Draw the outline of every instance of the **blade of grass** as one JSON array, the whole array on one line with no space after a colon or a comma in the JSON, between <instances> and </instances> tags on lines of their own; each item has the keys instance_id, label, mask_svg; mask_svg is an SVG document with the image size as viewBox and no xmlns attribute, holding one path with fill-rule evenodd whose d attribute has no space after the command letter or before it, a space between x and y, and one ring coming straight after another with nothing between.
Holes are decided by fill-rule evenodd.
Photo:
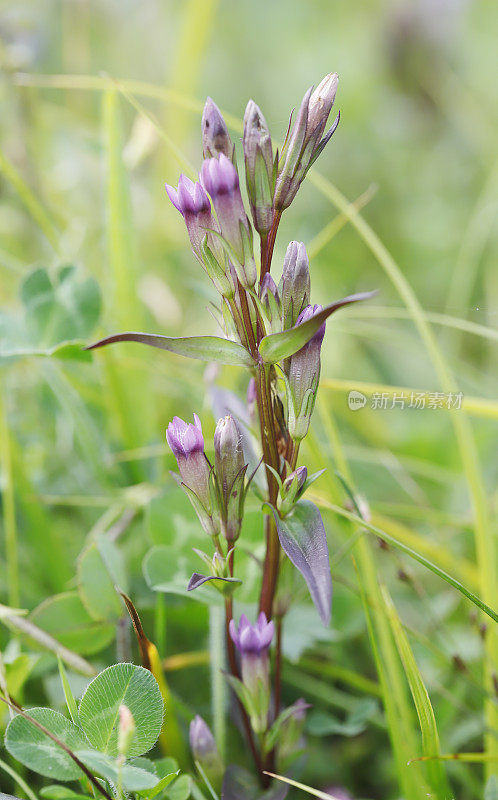
<instances>
[{"instance_id":1,"label":"blade of grass","mask_svg":"<svg viewBox=\"0 0 498 800\"><path fill-rule=\"evenodd\" d=\"M78 717L78 711L76 702L69 683L63 662L59 654L57 657L59 673L62 685L68 711L72 722L77 725L79 724Z\"/></svg>"},{"instance_id":2,"label":"blade of grass","mask_svg":"<svg viewBox=\"0 0 498 800\"><path fill-rule=\"evenodd\" d=\"M14 483L10 432L7 417L4 393L0 390L0 463L2 474L2 517L5 540L5 546L7 570L8 602L11 607L18 607L20 600L18 541L14 488Z\"/></svg>"},{"instance_id":3,"label":"blade of grass","mask_svg":"<svg viewBox=\"0 0 498 800\"><path fill-rule=\"evenodd\" d=\"M334 511L341 516L355 523L373 533L384 541L408 555L444 580L456 589L494 621L498 623L498 614L493 608L489 606L459 581L450 575L433 562L423 556L419 553L373 524L369 523L338 505L324 501L318 501L321 506Z\"/></svg>"},{"instance_id":4,"label":"blade of grass","mask_svg":"<svg viewBox=\"0 0 498 800\"><path fill-rule=\"evenodd\" d=\"M210 632L209 640L212 715L215 740L222 759L225 759L226 747L226 715L227 699L224 656L225 650L224 608L214 606L209 609L209 628Z\"/></svg>"},{"instance_id":5,"label":"blade of grass","mask_svg":"<svg viewBox=\"0 0 498 800\"><path fill-rule=\"evenodd\" d=\"M393 634L409 685L417 712L422 736L422 745L424 756L431 759L438 756L440 752L439 738L433 708L426 688L412 652L408 639L401 624L387 587L382 586L381 590L388 618L390 622ZM452 800L453 796L448 784L445 772L441 764L436 760L427 762L427 780L439 800Z\"/></svg>"},{"instance_id":6,"label":"blade of grass","mask_svg":"<svg viewBox=\"0 0 498 800\"><path fill-rule=\"evenodd\" d=\"M60 253L59 240L59 236L55 224L16 168L7 158L4 153L0 149L0 171L16 191L25 207L30 215L37 224L56 253Z\"/></svg>"},{"instance_id":7,"label":"blade of grass","mask_svg":"<svg viewBox=\"0 0 498 800\"><path fill-rule=\"evenodd\" d=\"M34 793L19 774L9 765L0 758L0 768L13 779L13 780L25 794L28 800L38 800L37 796Z\"/></svg>"},{"instance_id":8,"label":"blade of grass","mask_svg":"<svg viewBox=\"0 0 498 800\"><path fill-rule=\"evenodd\" d=\"M464 412L451 412L451 417L469 492L475 522L474 535L482 594L485 602L493 602L498 581L496 549L489 517L489 512L477 449L472 429ZM444 392L456 393L458 389L450 370L440 350L436 339L416 295L398 265L372 228L360 214L350 215L350 222L372 253L400 296L411 316L424 344ZM312 170L309 179L341 212L348 213L349 205L346 197L326 178ZM487 687L492 691L494 670L498 660L498 629L493 627L486 638L485 679ZM498 707L488 700L485 705L486 722L491 730L498 729ZM491 754L498 754L498 740L488 735L486 739L486 749Z\"/></svg>"},{"instance_id":9,"label":"blade of grass","mask_svg":"<svg viewBox=\"0 0 498 800\"><path fill-rule=\"evenodd\" d=\"M425 317L428 322L445 327L450 328L494 341L498 341L498 330L494 328L467 320L445 314L425 311ZM389 306L357 306L347 311L347 319L362 318L408 320L413 320L412 316L406 309Z\"/></svg>"}]
</instances>

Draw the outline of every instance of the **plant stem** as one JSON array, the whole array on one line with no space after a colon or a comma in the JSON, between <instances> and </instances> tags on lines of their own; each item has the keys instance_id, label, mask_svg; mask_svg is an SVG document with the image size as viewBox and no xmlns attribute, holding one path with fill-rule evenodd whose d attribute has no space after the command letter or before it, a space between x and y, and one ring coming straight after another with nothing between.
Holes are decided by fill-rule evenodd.
<instances>
[{"instance_id":1,"label":"plant stem","mask_svg":"<svg viewBox=\"0 0 498 800\"><path fill-rule=\"evenodd\" d=\"M215 740L222 758L225 758L226 730L226 702L225 679L223 673L225 665L223 642L224 635L223 610L217 606L211 606L209 612L210 634L210 659L211 681L212 712Z\"/></svg>"},{"instance_id":2,"label":"plant stem","mask_svg":"<svg viewBox=\"0 0 498 800\"><path fill-rule=\"evenodd\" d=\"M265 275L270 272L272 258L274 246L282 212L276 211L274 214L272 225L266 238L261 238L261 281Z\"/></svg>"},{"instance_id":3,"label":"plant stem","mask_svg":"<svg viewBox=\"0 0 498 800\"><path fill-rule=\"evenodd\" d=\"M282 633L283 621L281 616L279 616L276 621L276 639L275 662L275 718L277 718L280 712L281 690L281 672L282 650Z\"/></svg>"}]
</instances>

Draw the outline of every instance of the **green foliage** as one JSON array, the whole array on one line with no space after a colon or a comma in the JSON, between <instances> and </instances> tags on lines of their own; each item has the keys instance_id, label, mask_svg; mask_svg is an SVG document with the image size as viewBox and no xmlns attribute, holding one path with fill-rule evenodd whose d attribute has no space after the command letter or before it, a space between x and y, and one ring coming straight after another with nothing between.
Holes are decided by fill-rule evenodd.
<instances>
[{"instance_id":1,"label":"green foliage","mask_svg":"<svg viewBox=\"0 0 498 800\"><path fill-rule=\"evenodd\" d=\"M118 755L117 744L118 730L117 726L119 706L126 705L133 716L136 726L128 756L140 756L152 747L160 732L163 716L163 702L157 682L148 670L131 664L123 663L109 667L98 675L88 686L82 698L79 709L79 720L90 743L101 752L114 756Z\"/></svg>"},{"instance_id":2,"label":"green foliage","mask_svg":"<svg viewBox=\"0 0 498 800\"><path fill-rule=\"evenodd\" d=\"M43 601L33 612L31 616L31 621L43 630L50 634L65 646L83 655L89 655L101 650L114 638L114 626L91 616L83 604L77 592L66 592Z\"/></svg>"}]
</instances>

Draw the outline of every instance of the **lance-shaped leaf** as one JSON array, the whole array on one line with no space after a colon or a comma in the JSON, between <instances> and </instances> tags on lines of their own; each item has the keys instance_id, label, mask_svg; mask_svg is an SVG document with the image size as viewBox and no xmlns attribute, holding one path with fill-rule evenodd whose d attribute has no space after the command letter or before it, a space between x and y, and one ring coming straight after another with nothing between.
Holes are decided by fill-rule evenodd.
<instances>
[{"instance_id":1,"label":"lance-shaped leaf","mask_svg":"<svg viewBox=\"0 0 498 800\"><path fill-rule=\"evenodd\" d=\"M207 576L197 573L193 573L187 586L187 591L190 592L198 588L209 581L222 581L222 586L215 585L222 593L228 595L232 593L236 587L243 582L239 579L228 577L224 577L213 575ZM229 584L224 589L223 584Z\"/></svg>"},{"instance_id":2,"label":"lance-shaped leaf","mask_svg":"<svg viewBox=\"0 0 498 800\"><path fill-rule=\"evenodd\" d=\"M328 625L330 621L331 609L332 587L327 539L325 530L319 510L312 502L305 500L299 500L294 507L292 513L281 519L274 507L266 504L273 514L282 548L290 560L303 576L308 586L309 591L316 608L324 624Z\"/></svg>"},{"instance_id":3,"label":"lance-shaped leaf","mask_svg":"<svg viewBox=\"0 0 498 800\"><path fill-rule=\"evenodd\" d=\"M222 364L251 367L255 364L248 351L239 343L216 336L203 336L174 338L161 335L150 334L139 332L126 332L109 336L87 347L88 351L118 342L137 342L178 354L190 358L208 361L215 361Z\"/></svg>"},{"instance_id":4,"label":"lance-shaped leaf","mask_svg":"<svg viewBox=\"0 0 498 800\"><path fill-rule=\"evenodd\" d=\"M360 293L348 296L327 306L321 311L306 321L286 331L265 336L261 341L259 347L259 352L264 362L271 363L277 363L297 352L312 338L329 316L340 308L356 302L370 299L376 295L376 291L372 292Z\"/></svg>"}]
</instances>

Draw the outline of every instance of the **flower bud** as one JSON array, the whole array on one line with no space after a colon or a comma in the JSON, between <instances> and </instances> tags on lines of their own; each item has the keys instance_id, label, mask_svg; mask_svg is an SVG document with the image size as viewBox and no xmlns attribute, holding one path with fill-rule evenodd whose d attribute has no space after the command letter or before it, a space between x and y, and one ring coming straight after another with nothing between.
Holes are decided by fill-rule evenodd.
<instances>
[{"instance_id":1,"label":"flower bud","mask_svg":"<svg viewBox=\"0 0 498 800\"><path fill-rule=\"evenodd\" d=\"M165 186L169 198L175 207L182 215L185 221L192 248L197 258L202 259L201 248L207 229L219 232L219 228L212 213L209 198L203 186L198 182L194 182L181 173L177 189L167 184Z\"/></svg>"},{"instance_id":2,"label":"flower bud","mask_svg":"<svg viewBox=\"0 0 498 800\"><path fill-rule=\"evenodd\" d=\"M222 153L218 158L211 158L204 160L200 175L202 184L212 199L216 212L222 235L230 249L230 258L234 260L234 265L238 278L244 287L253 287L257 277L257 272L253 254L252 230L245 211L240 191L239 179L237 171L232 162Z\"/></svg>"},{"instance_id":3,"label":"flower bud","mask_svg":"<svg viewBox=\"0 0 498 800\"><path fill-rule=\"evenodd\" d=\"M282 330L288 330L296 324L299 315L309 301L310 289L309 261L304 243L291 241L288 246L284 260L282 277L279 285L282 314Z\"/></svg>"},{"instance_id":4,"label":"flower bud","mask_svg":"<svg viewBox=\"0 0 498 800\"><path fill-rule=\"evenodd\" d=\"M334 102L337 89L338 77L336 73L331 73L325 77L314 91L310 88L306 93L301 104L296 120L289 135L285 148L284 160L276 182L274 204L276 211L281 212L290 205L296 194L309 169L327 144L337 127L339 120L338 116L327 134L323 136L324 131L330 111Z\"/></svg>"},{"instance_id":5,"label":"flower bud","mask_svg":"<svg viewBox=\"0 0 498 800\"><path fill-rule=\"evenodd\" d=\"M118 711L119 715L118 732L118 752L120 756L126 757L130 749L136 726L133 716L128 707L124 705L120 705Z\"/></svg>"},{"instance_id":6,"label":"flower bud","mask_svg":"<svg viewBox=\"0 0 498 800\"><path fill-rule=\"evenodd\" d=\"M233 542L239 535L242 522L243 510L245 495L244 489L245 467L241 436L235 421L230 414L218 422L214 435L215 465L216 476L221 487L222 499L222 524L224 535L229 542Z\"/></svg>"},{"instance_id":7,"label":"flower bud","mask_svg":"<svg viewBox=\"0 0 498 800\"><path fill-rule=\"evenodd\" d=\"M294 440L299 441L305 437L308 431L315 402L319 382L321 362L320 357L322 343L325 332L325 322L303 348L291 356L288 376L291 394L291 401L289 405L289 432ZM322 306L318 305L313 306L309 305L300 314L297 321L297 325L310 319L322 310Z\"/></svg>"},{"instance_id":8,"label":"flower bud","mask_svg":"<svg viewBox=\"0 0 498 800\"><path fill-rule=\"evenodd\" d=\"M235 147L229 135L227 127L223 117L216 103L209 96L205 104L201 122L203 149L204 158L216 158L222 153L235 164Z\"/></svg>"},{"instance_id":9,"label":"flower bud","mask_svg":"<svg viewBox=\"0 0 498 800\"><path fill-rule=\"evenodd\" d=\"M204 442L201 424L198 416L194 413L194 424L190 424L175 416L168 426L166 434L167 441L176 459L182 482L205 530L211 535L218 533L212 514L212 494L210 486L210 476L211 470L204 452Z\"/></svg>"},{"instance_id":10,"label":"flower bud","mask_svg":"<svg viewBox=\"0 0 498 800\"><path fill-rule=\"evenodd\" d=\"M274 166L271 138L268 126L261 110L251 99L246 108L244 119L243 145L245 160L247 190L255 229L263 236L267 234L272 224L273 212Z\"/></svg>"},{"instance_id":11,"label":"flower bud","mask_svg":"<svg viewBox=\"0 0 498 800\"><path fill-rule=\"evenodd\" d=\"M244 467L244 460L240 433L234 419L231 415L228 415L218 421L214 436L215 462L215 467L217 476L221 483L224 496L228 496L232 487L236 477Z\"/></svg>"},{"instance_id":12,"label":"flower bud","mask_svg":"<svg viewBox=\"0 0 498 800\"><path fill-rule=\"evenodd\" d=\"M280 301L278 289L273 278L270 273L266 273L261 282L259 292L260 298L265 307L271 326L273 332L279 332L280 322Z\"/></svg>"},{"instance_id":13,"label":"flower bud","mask_svg":"<svg viewBox=\"0 0 498 800\"><path fill-rule=\"evenodd\" d=\"M189 733L190 747L194 761L199 763L215 790L218 791L220 786L224 770L221 758L211 731L202 717L196 715L190 724Z\"/></svg>"},{"instance_id":14,"label":"flower bud","mask_svg":"<svg viewBox=\"0 0 498 800\"><path fill-rule=\"evenodd\" d=\"M281 491L282 502L280 506L280 513L283 517L290 512L295 503L301 495L305 483L307 479L308 472L306 466L302 466L293 472L284 480Z\"/></svg>"}]
</instances>

